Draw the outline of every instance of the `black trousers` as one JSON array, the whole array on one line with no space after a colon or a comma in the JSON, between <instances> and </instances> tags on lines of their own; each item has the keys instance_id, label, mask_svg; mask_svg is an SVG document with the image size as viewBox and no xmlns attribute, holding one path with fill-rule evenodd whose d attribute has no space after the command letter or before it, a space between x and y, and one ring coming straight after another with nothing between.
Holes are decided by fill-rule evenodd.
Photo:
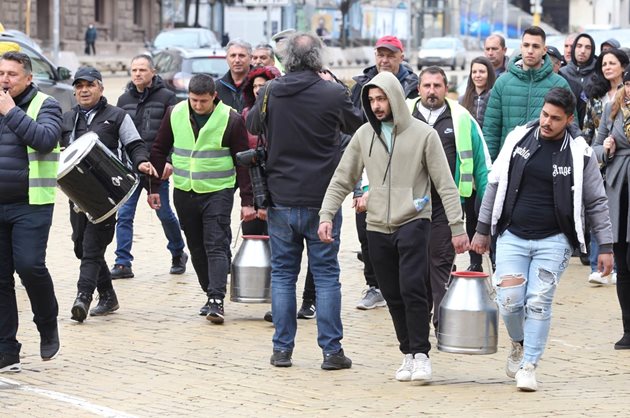
<instances>
[{"instance_id":1,"label":"black trousers","mask_svg":"<svg viewBox=\"0 0 630 418\"><path fill-rule=\"evenodd\" d=\"M53 281L46 266L46 252L53 212L53 205L30 205L26 203L0 204L0 353L19 354L21 346L17 339L18 327L18 308L15 289L15 272L19 275L22 284L25 288L29 298L34 321L41 336L49 336L57 327L58 305L55 295Z\"/></svg>"},{"instance_id":2,"label":"black trousers","mask_svg":"<svg viewBox=\"0 0 630 418\"><path fill-rule=\"evenodd\" d=\"M431 222L425 218L407 223L391 234L367 231L368 244L377 280L390 312L399 344L400 351L405 354L428 353L431 347L429 340L429 319L428 298L426 285L428 270L428 247L431 228Z\"/></svg>"},{"instance_id":3,"label":"black trousers","mask_svg":"<svg viewBox=\"0 0 630 418\"><path fill-rule=\"evenodd\" d=\"M268 235L267 222L256 218L255 220L242 223L242 235ZM313 276L309 267L307 270L302 299L305 301L310 301L314 303L316 299L316 294Z\"/></svg>"},{"instance_id":4,"label":"black trousers","mask_svg":"<svg viewBox=\"0 0 630 418\"><path fill-rule=\"evenodd\" d=\"M105 252L107 247L112 241L115 233L116 215L113 215L101 222L97 224L90 223L84 213L76 213L72 208L73 204L70 202L70 221L72 228L72 238L74 245L74 251L77 258L81 260L79 276L77 286L78 292L85 293L91 296L96 288L100 294L113 288L110 271L105 260Z\"/></svg>"},{"instance_id":5,"label":"black trousers","mask_svg":"<svg viewBox=\"0 0 630 418\"><path fill-rule=\"evenodd\" d=\"M618 234L618 242L613 244L613 250L617 273L617 280L616 289L622 315L623 330L625 334L630 334L630 246L627 241L628 207L630 203L628 194L627 185L623 185L620 197L620 204L619 225L617 226Z\"/></svg>"},{"instance_id":6,"label":"black trousers","mask_svg":"<svg viewBox=\"0 0 630 418\"><path fill-rule=\"evenodd\" d=\"M200 286L209 298L224 299L226 291L227 276L231 255L230 249L231 235L231 213L234 201L234 193L232 188L209 193L202 194L175 189L173 193L173 200L182 229L186 237L187 245L190 251L193 266L197 275Z\"/></svg>"},{"instance_id":7,"label":"black trousers","mask_svg":"<svg viewBox=\"0 0 630 418\"><path fill-rule=\"evenodd\" d=\"M455 251L452 245L452 234L445 215L442 212L441 216L434 217L431 226L429 251L430 257L429 273L427 276L427 287L430 289L429 294L429 310L433 309L433 313L432 320L435 330L438 330L439 311L439 307L446 292L446 287L448 282L455 257Z\"/></svg>"},{"instance_id":8,"label":"black trousers","mask_svg":"<svg viewBox=\"0 0 630 418\"><path fill-rule=\"evenodd\" d=\"M367 212L355 213L356 227L357 233L360 243L364 267L364 275L367 285L371 287L379 288L379 287L371 260L367 236L366 229L367 226L366 221Z\"/></svg>"},{"instance_id":9,"label":"black trousers","mask_svg":"<svg viewBox=\"0 0 630 418\"><path fill-rule=\"evenodd\" d=\"M472 195L464 200L464 207L466 226L466 233L471 241L476 231L476 227L478 219L478 213L476 207L476 191L473 190ZM470 250L469 253L470 260L470 264L482 265L482 255Z\"/></svg>"}]
</instances>

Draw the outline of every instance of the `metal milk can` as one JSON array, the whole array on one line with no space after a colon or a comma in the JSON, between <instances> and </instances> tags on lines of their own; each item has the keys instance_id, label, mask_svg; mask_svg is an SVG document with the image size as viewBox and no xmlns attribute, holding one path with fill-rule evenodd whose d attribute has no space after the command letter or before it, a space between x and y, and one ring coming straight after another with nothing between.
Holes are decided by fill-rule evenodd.
<instances>
[{"instance_id":1,"label":"metal milk can","mask_svg":"<svg viewBox=\"0 0 630 418\"><path fill-rule=\"evenodd\" d=\"M253 303L271 303L271 258L269 241L269 237L265 235L242 235L243 241L232 261L230 287L230 300L234 302Z\"/></svg>"},{"instance_id":2,"label":"metal milk can","mask_svg":"<svg viewBox=\"0 0 630 418\"><path fill-rule=\"evenodd\" d=\"M437 334L438 342L438 350L446 352L464 354L491 354L497 352L498 334L498 307L490 295L492 290L488 278L488 274L481 272L462 271L452 273L448 288L439 308L439 329Z\"/></svg>"}]
</instances>

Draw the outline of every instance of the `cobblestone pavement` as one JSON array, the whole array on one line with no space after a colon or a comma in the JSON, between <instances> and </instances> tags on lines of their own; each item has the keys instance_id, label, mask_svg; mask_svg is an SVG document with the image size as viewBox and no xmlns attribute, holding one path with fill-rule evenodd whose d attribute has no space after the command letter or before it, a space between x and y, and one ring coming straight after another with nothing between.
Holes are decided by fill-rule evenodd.
<instances>
[{"instance_id":1,"label":"cobblestone pavement","mask_svg":"<svg viewBox=\"0 0 630 418\"><path fill-rule=\"evenodd\" d=\"M340 257L343 300L344 349L354 362L350 370L328 372L320 369L322 358L316 343L316 321L300 319L293 367L285 369L270 367L272 325L261 319L269 305L226 302L226 323L218 327L196 314L205 301L189 261L187 274L180 276L169 275L170 259L158 219L141 201L138 211L133 253L135 278L113 282L122 308L107 317L90 317L82 325L70 320L70 308L74 299L79 265L72 252L67 199L59 192L49 247L48 264L54 279L60 307L61 353L54 361L42 362L38 351L39 339L24 289L18 284L22 373L0 375L0 417L153 417L210 416L249 417L320 416L349 417L410 416L461 417L550 416L627 416L630 369L630 351L613 351L613 344L621 335L620 313L614 286L592 287L586 282L588 270L574 257L558 289L549 344L537 372L540 388L536 393L517 392L513 380L504 375L508 338L501 323L498 353L484 356L456 355L432 350L433 379L430 385L420 386L398 382L392 377L401 360L389 315L385 308L362 312L354 308L365 286L355 252L359 248L354 229L354 218L346 200ZM459 256L457 262L461 269L468 265L466 256ZM106 257L110 264L114 261L112 244ZM232 221L235 233L239 225L235 210Z\"/></svg>"}]
</instances>

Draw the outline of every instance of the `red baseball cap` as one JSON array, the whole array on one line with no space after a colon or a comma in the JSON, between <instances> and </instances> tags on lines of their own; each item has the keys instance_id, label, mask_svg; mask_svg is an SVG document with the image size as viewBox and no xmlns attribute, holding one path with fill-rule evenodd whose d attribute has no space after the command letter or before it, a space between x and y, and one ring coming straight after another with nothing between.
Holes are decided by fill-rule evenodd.
<instances>
[{"instance_id":1,"label":"red baseball cap","mask_svg":"<svg viewBox=\"0 0 630 418\"><path fill-rule=\"evenodd\" d=\"M381 47L389 49L395 52L399 51L403 52L403 45L401 41L397 37L393 36L384 36L377 40L375 47L380 49Z\"/></svg>"}]
</instances>

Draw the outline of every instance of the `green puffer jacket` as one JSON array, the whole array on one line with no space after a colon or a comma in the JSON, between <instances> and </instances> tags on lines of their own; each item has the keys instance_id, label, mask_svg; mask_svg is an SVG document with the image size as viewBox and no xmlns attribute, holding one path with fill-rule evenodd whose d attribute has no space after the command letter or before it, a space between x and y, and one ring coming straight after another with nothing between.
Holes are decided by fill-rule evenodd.
<instances>
[{"instance_id":1,"label":"green puffer jacket","mask_svg":"<svg viewBox=\"0 0 630 418\"><path fill-rule=\"evenodd\" d=\"M523 70L520 54L511 59L507 71L498 78L491 92L483 122L483 133L492 161L496 159L507 135L517 126L524 125L531 120L538 119L544 102L544 96L551 88L562 87L571 91L569 84L563 77L553 73L552 64L549 57L545 54L543 64L539 69Z\"/></svg>"}]
</instances>

